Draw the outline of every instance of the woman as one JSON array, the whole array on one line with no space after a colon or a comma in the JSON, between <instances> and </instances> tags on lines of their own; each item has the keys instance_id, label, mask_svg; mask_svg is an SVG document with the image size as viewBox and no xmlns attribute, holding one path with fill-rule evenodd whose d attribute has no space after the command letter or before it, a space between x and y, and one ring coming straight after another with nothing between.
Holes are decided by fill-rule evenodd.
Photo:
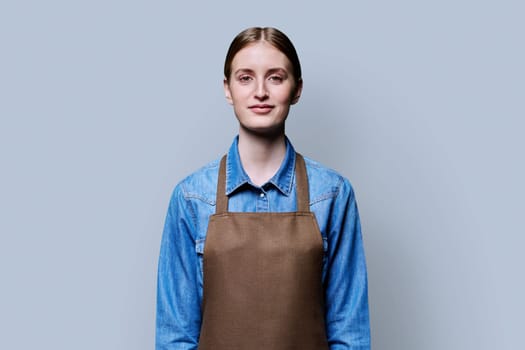
<instances>
[{"instance_id":1,"label":"woman","mask_svg":"<svg viewBox=\"0 0 525 350\"><path fill-rule=\"evenodd\" d=\"M239 34L232 42L226 57L224 71L224 89L227 101L232 105L239 124L239 133L225 157L209 164L188 177L176 186L168 210L159 258L156 349L243 350L279 350L370 349L366 269L356 202L350 183L338 173L296 153L285 135L285 122L291 105L298 102L303 86L300 63L293 45L283 33L273 28L249 28Z\"/></svg>"}]
</instances>

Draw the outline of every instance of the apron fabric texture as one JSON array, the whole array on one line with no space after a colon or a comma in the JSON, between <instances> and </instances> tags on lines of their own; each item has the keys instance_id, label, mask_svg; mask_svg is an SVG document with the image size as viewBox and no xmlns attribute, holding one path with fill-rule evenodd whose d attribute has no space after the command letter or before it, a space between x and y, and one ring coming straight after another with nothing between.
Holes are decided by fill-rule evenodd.
<instances>
[{"instance_id":1,"label":"apron fabric texture","mask_svg":"<svg viewBox=\"0 0 525 350\"><path fill-rule=\"evenodd\" d=\"M198 350L328 350L324 317L324 295L321 278L322 274L323 249L322 238L314 214L310 211L307 173L303 157L297 153L295 169L297 212L228 212L228 197L225 190L226 176L226 155L221 159L217 189L216 213L210 217L204 252L203 279L202 322Z\"/></svg>"}]
</instances>

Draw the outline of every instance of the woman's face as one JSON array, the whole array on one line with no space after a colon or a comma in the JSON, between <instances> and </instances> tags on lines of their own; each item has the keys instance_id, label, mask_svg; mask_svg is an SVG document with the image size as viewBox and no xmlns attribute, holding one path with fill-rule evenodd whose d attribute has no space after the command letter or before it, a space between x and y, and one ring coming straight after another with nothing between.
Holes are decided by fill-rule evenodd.
<instances>
[{"instance_id":1,"label":"woman's face","mask_svg":"<svg viewBox=\"0 0 525 350\"><path fill-rule=\"evenodd\" d=\"M284 124L288 114L290 106L298 101L302 89L302 85L296 87L295 81L292 72L292 65L287 56L270 44L261 40L242 49L232 59L231 75L224 83L225 94L228 101L233 107L240 124L241 131L259 134L267 134L284 133Z\"/></svg>"}]
</instances>

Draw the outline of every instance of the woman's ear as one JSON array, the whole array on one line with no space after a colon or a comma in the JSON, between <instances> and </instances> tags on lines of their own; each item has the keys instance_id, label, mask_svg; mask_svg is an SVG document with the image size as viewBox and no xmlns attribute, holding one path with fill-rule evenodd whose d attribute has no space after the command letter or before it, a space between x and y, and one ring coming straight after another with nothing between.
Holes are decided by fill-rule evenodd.
<instances>
[{"instance_id":1,"label":"woman's ear","mask_svg":"<svg viewBox=\"0 0 525 350\"><path fill-rule=\"evenodd\" d=\"M291 105L295 104L299 101L302 91L303 86L303 82L302 78L297 82L297 86L295 89L293 97L291 101Z\"/></svg>"},{"instance_id":2,"label":"woman's ear","mask_svg":"<svg viewBox=\"0 0 525 350\"><path fill-rule=\"evenodd\" d=\"M224 90L226 99L227 100L229 104L233 105L233 99L232 101L231 91L229 86L229 82L228 79L224 78L223 83Z\"/></svg>"}]
</instances>

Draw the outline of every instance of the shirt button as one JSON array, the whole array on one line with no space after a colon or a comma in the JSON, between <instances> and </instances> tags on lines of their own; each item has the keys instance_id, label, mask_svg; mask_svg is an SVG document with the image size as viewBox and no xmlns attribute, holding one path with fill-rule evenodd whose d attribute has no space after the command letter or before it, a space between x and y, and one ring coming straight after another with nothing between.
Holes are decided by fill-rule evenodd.
<instances>
[{"instance_id":1,"label":"shirt button","mask_svg":"<svg viewBox=\"0 0 525 350\"><path fill-rule=\"evenodd\" d=\"M264 193L260 193L260 197L262 198L266 196L265 195Z\"/></svg>"}]
</instances>

